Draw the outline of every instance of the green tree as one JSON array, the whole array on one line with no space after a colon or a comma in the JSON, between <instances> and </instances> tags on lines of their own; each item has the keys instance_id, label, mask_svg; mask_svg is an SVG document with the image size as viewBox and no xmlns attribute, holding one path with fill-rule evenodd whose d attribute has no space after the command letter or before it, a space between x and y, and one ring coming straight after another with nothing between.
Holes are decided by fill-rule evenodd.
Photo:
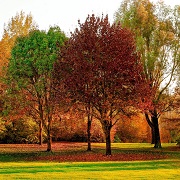
<instances>
[{"instance_id":1,"label":"green tree","mask_svg":"<svg viewBox=\"0 0 180 180\"><path fill-rule=\"evenodd\" d=\"M37 26L33 19L32 15L30 14L26 15L25 13L21 11L21 12L16 14L16 16L12 17L7 24L4 25L4 30L2 38L0 41L0 101L1 111L3 111L3 108L6 103L7 99L5 91L6 90L6 86L3 81L3 77L4 79L6 76L6 71L8 66L10 55L11 57L11 51L13 47L17 37L21 36L25 36L29 34L29 32L34 30L37 29Z\"/></svg>"},{"instance_id":2,"label":"green tree","mask_svg":"<svg viewBox=\"0 0 180 180\"><path fill-rule=\"evenodd\" d=\"M26 105L28 113L32 115L39 122L39 126L40 144L42 143L42 128L44 127L47 134L47 151L51 151L51 135L52 119L54 107L53 99L54 97L54 92L52 86L52 77L53 65L57 58L59 53L59 48L63 45L66 38L65 34L61 31L59 27L51 27L48 32L36 30L31 32L28 36L22 36L17 39L11 53L11 56L8 68L8 82L13 83L14 84L13 88L17 87L16 88L21 91L23 96L26 101Z\"/></svg>"},{"instance_id":3,"label":"green tree","mask_svg":"<svg viewBox=\"0 0 180 180\"><path fill-rule=\"evenodd\" d=\"M162 113L167 107L167 102L163 102L163 95L167 90L171 84L173 80L178 64L179 58L178 54L179 50L179 37L176 24L179 21L174 21L177 17L171 8L167 6L162 2L155 4L152 3L148 0L124 0L119 8L115 14L115 21L118 22L120 21L123 27L128 27L134 32L137 46L137 50L140 54L143 63L144 69L144 74L146 75L146 79L151 82L149 88L154 91L153 104L153 108L145 112L146 119L152 130L152 142L156 145L153 147L157 148L161 147L160 135L159 130L159 118Z\"/></svg>"}]
</instances>

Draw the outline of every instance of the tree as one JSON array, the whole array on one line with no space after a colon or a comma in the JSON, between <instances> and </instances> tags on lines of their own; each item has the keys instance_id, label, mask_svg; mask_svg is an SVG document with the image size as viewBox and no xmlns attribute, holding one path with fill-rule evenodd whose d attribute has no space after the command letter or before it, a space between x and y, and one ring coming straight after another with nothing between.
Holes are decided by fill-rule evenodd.
<instances>
[{"instance_id":1,"label":"tree","mask_svg":"<svg viewBox=\"0 0 180 180\"><path fill-rule=\"evenodd\" d=\"M155 5L149 1L141 0L124 0L115 15L115 22L121 22L123 27L129 28L134 32L136 41L137 50L140 54L141 60L143 64L146 77L151 83L149 87L154 93L153 102L153 109L149 109L145 114L146 119L152 130L152 142L155 148L160 148L161 146L160 136L159 129L159 118L162 113L166 110L168 105L167 101L163 101L164 94L165 94L172 82L178 65L179 54L178 56L179 48L179 37L178 32L176 29L176 24L174 20L175 16L169 6L165 6L162 1Z\"/></svg>"},{"instance_id":2,"label":"tree","mask_svg":"<svg viewBox=\"0 0 180 180\"><path fill-rule=\"evenodd\" d=\"M2 39L0 42L0 63L2 66L0 67L7 67L8 63L11 53L11 51L13 47L17 37L21 36L25 36L29 34L32 31L37 29L37 26L31 14L25 15L25 14L22 10L21 12L16 14L16 16L12 17L8 24L5 24ZM1 73L2 71L4 69L1 69Z\"/></svg>"},{"instance_id":3,"label":"tree","mask_svg":"<svg viewBox=\"0 0 180 180\"><path fill-rule=\"evenodd\" d=\"M78 22L79 26L71 36L62 52L62 55L58 62L54 65L55 77L57 82L62 73L65 78L64 82L64 86L70 98L82 103L87 107L91 106L93 116L99 120L102 126L106 140L106 155L111 155L111 144L110 133L112 128L120 118L120 113L128 114L132 106L143 104L140 100L140 92L146 103L146 98L143 94L147 84L144 80L142 72L142 67L137 54L136 55L134 40L131 32L127 28L122 28L120 24L114 25L116 24L110 25L108 20L108 16L100 18L93 15L88 17L84 23Z\"/></svg>"},{"instance_id":4,"label":"tree","mask_svg":"<svg viewBox=\"0 0 180 180\"><path fill-rule=\"evenodd\" d=\"M34 30L37 29L37 26L33 19L32 15L31 14L27 15L25 15L25 13L21 11L18 15L18 12L15 17L12 17L8 24L5 24L2 38L0 42L0 93L1 109L3 112L5 104L7 100L6 93L6 88L7 88L3 81L3 80L6 76L6 71L8 66L10 55L11 57L11 51L18 36L25 36L29 34L29 32Z\"/></svg>"},{"instance_id":5,"label":"tree","mask_svg":"<svg viewBox=\"0 0 180 180\"><path fill-rule=\"evenodd\" d=\"M52 85L52 75L53 65L56 60L58 56L59 50L63 45L66 38L64 33L60 29L59 27L51 27L48 32L36 30L31 32L28 36L22 36L17 39L11 53L11 56L8 68L8 79L10 83L14 83L13 88L17 87L17 89L22 91L22 95L23 95L26 101L25 107L28 109L28 113L38 120L39 124L40 143L42 143L42 129L44 125L47 135L47 151L51 151L51 135L52 119L54 106L53 101L54 95Z\"/></svg>"}]
</instances>

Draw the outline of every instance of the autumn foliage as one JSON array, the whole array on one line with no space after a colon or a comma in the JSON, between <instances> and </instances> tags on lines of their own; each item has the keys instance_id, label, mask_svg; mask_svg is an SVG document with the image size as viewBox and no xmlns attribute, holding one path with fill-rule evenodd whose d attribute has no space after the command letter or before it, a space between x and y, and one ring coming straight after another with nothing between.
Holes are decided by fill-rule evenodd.
<instances>
[{"instance_id":1,"label":"autumn foliage","mask_svg":"<svg viewBox=\"0 0 180 180\"><path fill-rule=\"evenodd\" d=\"M172 10L170 6L166 6L163 1L156 2L156 4L148 0L124 0L115 15L116 17L116 22L121 22L123 27L129 28L134 32L136 43L137 49L140 55L143 65L143 69L146 79L150 80L150 84L149 88L154 91L152 100L153 108L148 109L145 114L147 122L151 128L152 132L152 142L155 148L161 148L161 142L159 124L160 119L159 119L163 112L167 111L169 106L171 105L172 99L167 99L167 91L172 93L169 87L173 84L175 87L174 78L179 65L179 39L179 20L180 16L178 8L180 7L176 6Z\"/></svg>"},{"instance_id":2,"label":"autumn foliage","mask_svg":"<svg viewBox=\"0 0 180 180\"><path fill-rule=\"evenodd\" d=\"M64 78L64 86L68 93L69 97L84 104L85 106L90 105L93 109L92 113L94 117L100 121L106 138L106 155L111 154L110 141L110 133L111 129L121 117L119 116L120 114L129 115L133 110L132 106L138 108L144 108L148 103L146 98L148 93L148 84L145 80L142 71L142 66L135 48L135 44L132 33L127 28L122 28L120 24L114 25L116 24L110 25L108 20L108 16L100 18L93 15L87 17L85 23L79 23L79 26L71 36L62 52L61 57L55 65L55 79L58 81L59 76L63 74ZM142 93L146 91L146 95Z\"/></svg>"},{"instance_id":3,"label":"autumn foliage","mask_svg":"<svg viewBox=\"0 0 180 180\"><path fill-rule=\"evenodd\" d=\"M179 53L179 43L178 28L173 26L178 22L177 7L173 12L161 3L157 7L149 1L139 0L123 0L120 13L116 18L116 23L110 24L108 16L97 17L93 14L88 16L83 23L78 20L78 26L68 39L58 26L52 27L47 31L38 30L37 26L31 15L26 15L22 12L11 19L11 20L4 29L4 33L0 42L0 143L37 143L41 144L47 142L47 151L51 151L51 145L52 141L74 141L87 142L87 150L91 151L91 142L106 142L106 155L111 155L111 142L151 142L151 128L154 135L153 130L156 124L156 135L159 142L155 143L161 148L160 134L163 134L161 138L162 142L175 142L179 137L179 114L177 114L176 123L169 115L160 117L166 110L170 110L174 113L175 107L168 106L173 103L173 96L167 95L167 88L172 79L176 79L175 72L177 72ZM171 67L169 57L174 58L174 63ZM170 77L168 82L161 86L166 77ZM163 13L172 12L166 19ZM162 15L162 20L158 18Z\"/></svg>"}]
</instances>

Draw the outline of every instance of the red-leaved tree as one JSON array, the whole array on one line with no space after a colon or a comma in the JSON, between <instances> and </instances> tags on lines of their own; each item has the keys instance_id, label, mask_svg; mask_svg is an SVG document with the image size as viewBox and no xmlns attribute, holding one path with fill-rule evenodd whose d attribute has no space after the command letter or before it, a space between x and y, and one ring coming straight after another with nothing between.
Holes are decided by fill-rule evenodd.
<instances>
[{"instance_id":1,"label":"red-leaved tree","mask_svg":"<svg viewBox=\"0 0 180 180\"><path fill-rule=\"evenodd\" d=\"M79 26L71 36L61 53L61 57L54 67L56 81L62 74L65 78L64 85L67 93L73 99L84 104L92 115L100 121L106 138L106 155L111 155L111 146L110 133L112 128L120 118L120 114L128 115L133 109L132 107L144 108L145 101L148 106L148 101L145 97L150 97L146 87L148 86L148 82L144 80L141 62L135 50L135 44L132 33L127 28L122 28L120 24L116 25L115 24L111 25L108 20L108 16L100 18L94 15L88 16L84 23L78 22Z\"/></svg>"}]
</instances>

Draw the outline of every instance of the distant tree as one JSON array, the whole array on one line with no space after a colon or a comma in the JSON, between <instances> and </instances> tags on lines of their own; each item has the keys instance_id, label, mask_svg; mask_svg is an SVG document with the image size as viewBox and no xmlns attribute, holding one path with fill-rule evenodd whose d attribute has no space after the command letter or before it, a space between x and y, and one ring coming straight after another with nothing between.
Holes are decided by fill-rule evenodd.
<instances>
[{"instance_id":1,"label":"distant tree","mask_svg":"<svg viewBox=\"0 0 180 180\"><path fill-rule=\"evenodd\" d=\"M137 50L140 54L141 60L143 64L144 70L146 77L151 83L149 87L153 91L155 92L152 102L154 107L145 112L146 119L152 130L152 142L155 148L161 148L161 143L159 129L159 117L167 108L169 101L164 101L163 97L167 92L175 77L176 70L178 66L179 60L179 31L177 27L179 27L177 18L179 18L176 13L178 8L173 13L172 9L161 2L154 4L147 0L124 0L115 15L115 20L117 23L120 21L123 27L127 27L133 31L135 36Z\"/></svg>"},{"instance_id":2,"label":"distant tree","mask_svg":"<svg viewBox=\"0 0 180 180\"><path fill-rule=\"evenodd\" d=\"M148 94L148 90L145 90L148 83L144 81L142 70L142 66L137 54L136 54L134 41L132 33L127 28L122 28L120 24L114 25L116 24L110 25L108 20L108 16L100 18L93 15L87 17L84 23L78 23L79 27L72 33L70 38L62 52L62 56L54 67L57 81L63 72L65 77L64 85L70 97L75 100L82 103L87 107L92 107L91 115L100 121L106 138L106 155L111 155L111 144L110 133L112 128L120 118L120 113L128 114L132 105L138 107L143 104L140 95L141 94L147 104L145 92Z\"/></svg>"},{"instance_id":3,"label":"distant tree","mask_svg":"<svg viewBox=\"0 0 180 180\"><path fill-rule=\"evenodd\" d=\"M59 27L51 27L48 32L36 30L31 32L28 36L22 36L17 39L11 53L11 56L8 68L8 74L7 79L9 83L8 85L14 84L13 88L17 88L18 91L22 90L21 91L25 101L25 105L27 112L35 118L39 123L40 145L42 142L42 129L44 125L47 136L47 151L51 151L51 135L52 119L54 107L53 101L54 95L52 85L52 77L53 65L56 60L58 56L59 50L63 45L66 38L65 34L61 31Z\"/></svg>"},{"instance_id":4,"label":"distant tree","mask_svg":"<svg viewBox=\"0 0 180 180\"><path fill-rule=\"evenodd\" d=\"M163 124L164 129L165 129L167 133L168 131L170 138L169 136L169 141L173 142L180 141L180 96L178 91L177 94L175 94L171 95L171 98L175 100L173 100L173 105L171 107L168 112L164 113L163 114L161 118L161 120Z\"/></svg>"},{"instance_id":5,"label":"distant tree","mask_svg":"<svg viewBox=\"0 0 180 180\"><path fill-rule=\"evenodd\" d=\"M29 34L32 31L37 29L37 25L33 19L32 15L30 14L26 15L22 10L21 12L16 14L16 16L12 17L10 21L6 24L4 26L4 30L2 38L0 42L0 60L1 68L3 67L7 67L11 53L11 51L13 47L17 37L21 36L25 36ZM1 70L0 72L2 72L2 68Z\"/></svg>"},{"instance_id":6,"label":"distant tree","mask_svg":"<svg viewBox=\"0 0 180 180\"><path fill-rule=\"evenodd\" d=\"M120 142L125 142L123 143L130 142L149 142L149 136L148 138L150 128L149 127L147 123L143 114L141 113L136 113L135 115L127 118L127 117L122 118L122 120L117 123L116 128L116 136L118 136L120 140Z\"/></svg>"},{"instance_id":7,"label":"distant tree","mask_svg":"<svg viewBox=\"0 0 180 180\"><path fill-rule=\"evenodd\" d=\"M6 90L6 86L3 81L3 80L6 76L6 71L8 66L10 55L11 57L11 51L18 36L25 36L29 34L29 32L34 30L37 29L37 26L31 14L25 15L25 13L21 11L21 12L16 14L16 16L12 17L7 24L4 25L4 31L2 37L2 38L0 41L0 97L1 111L5 110L3 108L5 105L5 101L7 104L7 98L5 94Z\"/></svg>"}]
</instances>

